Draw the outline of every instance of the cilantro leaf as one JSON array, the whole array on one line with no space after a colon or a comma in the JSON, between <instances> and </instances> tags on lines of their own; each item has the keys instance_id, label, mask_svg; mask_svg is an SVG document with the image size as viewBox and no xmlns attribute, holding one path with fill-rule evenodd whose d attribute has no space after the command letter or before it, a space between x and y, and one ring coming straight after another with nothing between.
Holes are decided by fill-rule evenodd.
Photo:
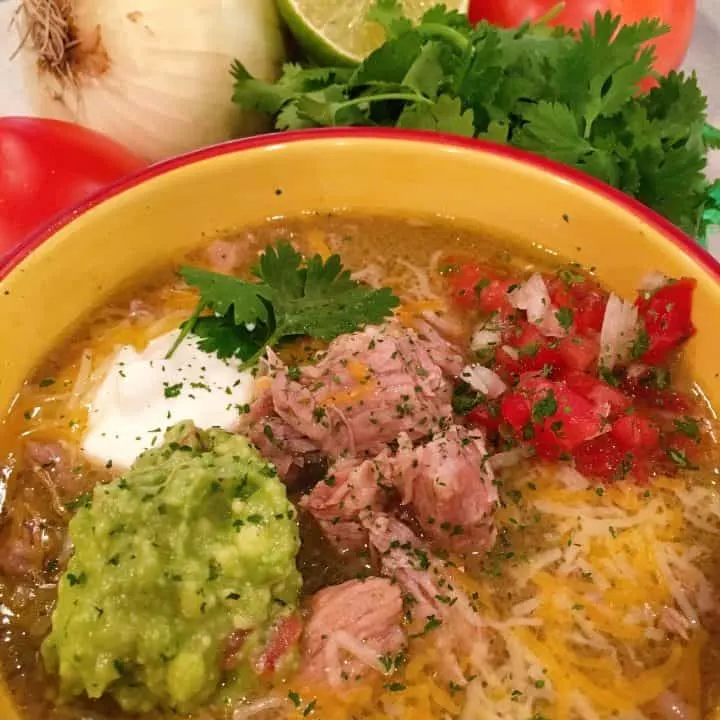
<instances>
[{"instance_id":1,"label":"cilantro leaf","mask_svg":"<svg viewBox=\"0 0 720 720\"><path fill-rule=\"evenodd\" d=\"M387 287L377 290L354 280L336 254L324 261L319 254L305 260L288 242L281 242L263 252L253 273L258 282L248 282L238 278L191 267L182 267L181 275L189 285L199 290L200 298L194 314L182 327L182 331L170 355L189 332L197 337L199 348L222 358L238 357L248 365L258 359L267 347L271 347L288 338L303 335L329 341L342 334L352 332L368 324L381 323L400 302Z\"/></svg>"},{"instance_id":2,"label":"cilantro leaf","mask_svg":"<svg viewBox=\"0 0 720 720\"><path fill-rule=\"evenodd\" d=\"M351 278L350 271L344 270L339 255L333 255L325 261L318 255L311 257L303 268L298 263L299 255L286 243L281 243L275 253L271 247L263 256L258 275L271 289L276 327L275 333L280 336L307 335L327 341L345 333L351 332L367 324L376 324L385 319L399 302L388 288L373 290Z\"/></svg>"},{"instance_id":3,"label":"cilantro leaf","mask_svg":"<svg viewBox=\"0 0 720 720\"><path fill-rule=\"evenodd\" d=\"M230 312L223 316L205 316L199 317L192 328L192 333L198 340L198 347L203 351L209 354L216 354L221 360L235 357L243 361L253 357L263 345L268 335L268 329L260 323L252 331L245 325L236 325Z\"/></svg>"},{"instance_id":4,"label":"cilantro leaf","mask_svg":"<svg viewBox=\"0 0 720 720\"><path fill-rule=\"evenodd\" d=\"M720 222L720 184L710 184L705 176L708 149L720 146L720 132L707 124L707 103L694 74L673 73L657 79L657 86L646 95L638 91L640 80L653 75L654 49L651 41L669 30L650 18L624 26L619 16L598 13L576 33L541 22L510 29L494 27L483 21L472 28L465 16L439 5L428 10L416 25L405 17L399 0L376 0L367 15L384 29L388 40L353 68L286 65L277 83L265 83L252 78L238 62L233 67L235 86L234 101L243 107L271 115L277 129L348 125L389 126L453 133L506 143L558 160L596 177L640 200L703 242L709 227Z\"/></svg>"},{"instance_id":5,"label":"cilantro leaf","mask_svg":"<svg viewBox=\"0 0 720 720\"><path fill-rule=\"evenodd\" d=\"M398 119L398 127L413 129L430 130L455 134L472 138L474 134L474 126L472 112L468 110L463 112L460 101L447 95L441 95L433 105L422 104L407 105Z\"/></svg>"},{"instance_id":6,"label":"cilantro leaf","mask_svg":"<svg viewBox=\"0 0 720 720\"><path fill-rule=\"evenodd\" d=\"M220 316L230 312L236 325L260 322L267 326L270 322L269 293L268 287L258 284L251 284L235 277L192 267L184 267L179 271L185 282L199 290L201 308L211 310Z\"/></svg>"},{"instance_id":7,"label":"cilantro leaf","mask_svg":"<svg viewBox=\"0 0 720 720\"><path fill-rule=\"evenodd\" d=\"M378 0L368 11L365 19L379 24L385 32L388 39L396 37L412 29L412 23L404 16L402 7L398 0Z\"/></svg>"},{"instance_id":8,"label":"cilantro leaf","mask_svg":"<svg viewBox=\"0 0 720 720\"><path fill-rule=\"evenodd\" d=\"M703 129L703 139L707 148L716 150L720 150L720 130L706 122Z\"/></svg>"}]
</instances>

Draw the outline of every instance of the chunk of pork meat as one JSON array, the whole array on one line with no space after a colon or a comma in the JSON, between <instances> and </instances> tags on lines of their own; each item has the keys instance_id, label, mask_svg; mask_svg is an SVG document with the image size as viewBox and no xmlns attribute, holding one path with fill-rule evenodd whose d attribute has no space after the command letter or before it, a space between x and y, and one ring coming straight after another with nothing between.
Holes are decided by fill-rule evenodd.
<instances>
[{"instance_id":1,"label":"chunk of pork meat","mask_svg":"<svg viewBox=\"0 0 720 720\"><path fill-rule=\"evenodd\" d=\"M365 580L353 580L321 590L312 598L310 617L305 627L302 640L303 676L308 682L326 682L337 688L347 679L354 679L371 669L383 672L380 656L397 652L405 645L405 637L401 628L402 614L402 600L400 588L386 578L370 578Z\"/></svg>"},{"instance_id":2,"label":"chunk of pork meat","mask_svg":"<svg viewBox=\"0 0 720 720\"><path fill-rule=\"evenodd\" d=\"M366 542L366 533L361 524L361 513L387 508L392 496L387 490L397 488L404 504L410 506L424 534L437 546L456 552L485 551L493 545L495 534L492 517L498 498L491 471L484 462L486 451L483 433L468 431L463 427L451 426L428 442L414 448L408 436L403 434L398 438L399 446L395 454L385 451L372 460L342 460L331 470L327 479L317 485L300 503L318 520L326 535L337 546L356 547Z\"/></svg>"},{"instance_id":3,"label":"chunk of pork meat","mask_svg":"<svg viewBox=\"0 0 720 720\"><path fill-rule=\"evenodd\" d=\"M52 496L56 512L60 515L65 514L61 501L73 500L88 489L87 481L83 474L76 472L76 453L67 444L60 442L43 442L27 441L24 446L24 461L28 467Z\"/></svg>"},{"instance_id":4,"label":"chunk of pork meat","mask_svg":"<svg viewBox=\"0 0 720 720\"><path fill-rule=\"evenodd\" d=\"M280 476L289 481L292 477L302 471L306 463L306 457L316 453L316 445L274 413L272 392L265 391L253 403L249 413L241 424L250 428L249 436L264 458L274 464Z\"/></svg>"},{"instance_id":5,"label":"chunk of pork meat","mask_svg":"<svg viewBox=\"0 0 720 720\"><path fill-rule=\"evenodd\" d=\"M482 619L464 592L457 586L447 565L431 555L426 545L406 526L395 518L383 513L367 513L363 521L369 533L370 546L378 553L382 573L401 587L411 632L426 635L439 629L433 641L440 654L441 670L449 681L464 684L466 680L458 662L457 653L469 654L483 627Z\"/></svg>"},{"instance_id":6,"label":"chunk of pork meat","mask_svg":"<svg viewBox=\"0 0 720 720\"><path fill-rule=\"evenodd\" d=\"M271 456L281 474L295 463L302 450L299 440L304 437L315 448L334 458L376 455L403 431L414 441L428 435L451 418L452 377L457 375L463 367L462 357L428 325L418 332L392 321L385 324L342 336L331 342L326 355L315 365L308 365L292 372L273 354L268 357L272 381L270 387L256 401L245 423L251 440L262 450L272 443Z\"/></svg>"},{"instance_id":7,"label":"chunk of pork meat","mask_svg":"<svg viewBox=\"0 0 720 720\"><path fill-rule=\"evenodd\" d=\"M367 533L362 524L361 517L364 512L371 510L381 510L387 500L387 490L392 489L386 477L389 463L387 454L383 453L372 460L342 459L329 469L327 477L315 485L311 492L300 500L300 505L314 516L327 538L337 547L343 549L360 547L366 542Z\"/></svg>"},{"instance_id":8,"label":"chunk of pork meat","mask_svg":"<svg viewBox=\"0 0 720 720\"><path fill-rule=\"evenodd\" d=\"M494 544L495 534L493 515L498 499L497 490L493 483L493 474L485 462L486 450L484 434L467 430L459 426L452 426L428 442L413 449L400 448L394 459L394 483L401 492L404 504L412 505L416 517L425 534L442 548L460 553L487 550Z\"/></svg>"},{"instance_id":9,"label":"chunk of pork meat","mask_svg":"<svg viewBox=\"0 0 720 720\"><path fill-rule=\"evenodd\" d=\"M21 576L40 572L44 564L47 548L43 536L43 521L27 518L17 521L13 518L8 518L0 529L0 572L9 576Z\"/></svg>"}]
</instances>

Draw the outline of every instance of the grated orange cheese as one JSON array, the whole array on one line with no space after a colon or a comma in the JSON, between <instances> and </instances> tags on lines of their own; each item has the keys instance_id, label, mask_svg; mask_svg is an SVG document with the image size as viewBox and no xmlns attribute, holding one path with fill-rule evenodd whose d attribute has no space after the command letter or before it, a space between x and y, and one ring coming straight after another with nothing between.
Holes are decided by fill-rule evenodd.
<instances>
[{"instance_id":1,"label":"grated orange cheese","mask_svg":"<svg viewBox=\"0 0 720 720\"><path fill-rule=\"evenodd\" d=\"M415 319L421 316L426 312L439 312L446 309L446 304L439 300L419 300L415 301L408 301L401 304L395 312L401 323L407 327L412 327Z\"/></svg>"}]
</instances>

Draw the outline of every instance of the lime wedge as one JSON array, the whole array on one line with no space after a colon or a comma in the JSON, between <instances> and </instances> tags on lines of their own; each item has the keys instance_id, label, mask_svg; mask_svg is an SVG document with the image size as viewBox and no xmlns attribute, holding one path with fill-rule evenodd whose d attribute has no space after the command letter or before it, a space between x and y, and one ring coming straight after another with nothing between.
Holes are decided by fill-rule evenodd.
<instances>
[{"instance_id":1,"label":"lime wedge","mask_svg":"<svg viewBox=\"0 0 720 720\"><path fill-rule=\"evenodd\" d=\"M296 40L312 59L323 64L354 65L383 43L385 37L383 29L376 23L366 21L366 15L375 0L277 0L280 12ZM415 21L419 20L426 11L437 5L439 0L400 0L406 16ZM469 0L444 0L443 4L450 10L466 13Z\"/></svg>"}]
</instances>

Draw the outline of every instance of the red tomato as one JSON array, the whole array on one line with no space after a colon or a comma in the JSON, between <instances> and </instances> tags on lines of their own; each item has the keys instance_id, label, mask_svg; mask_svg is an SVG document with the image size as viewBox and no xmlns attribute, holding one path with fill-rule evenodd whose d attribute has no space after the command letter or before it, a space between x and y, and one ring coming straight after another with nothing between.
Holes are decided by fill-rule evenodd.
<instances>
[{"instance_id":1,"label":"red tomato","mask_svg":"<svg viewBox=\"0 0 720 720\"><path fill-rule=\"evenodd\" d=\"M475 263L464 263L454 270L448 275L448 282L451 288L454 301L461 307L467 309L471 309L477 306L478 297L477 290L477 286L480 281L487 278L484 268L480 265Z\"/></svg>"},{"instance_id":2,"label":"red tomato","mask_svg":"<svg viewBox=\"0 0 720 720\"><path fill-rule=\"evenodd\" d=\"M577 29L586 21L591 20L597 11L604 12L608 11L622 16L625 23L632 24L646 17L653 18L657 17L671 28L671 32L655 41L657 58L654 68L663 75L679 67L683 61L691 40L696 10L696 0L565 0L564 8L551 23ZM554 0L470 0L469 15L471 22L483 20L505 27L515 27L526 21L539 20L559 4Z\"/></svg>"},{"instance_id":3,"label":"red tomato","mask_svg":"<svg viewBox=\"0 0 720 720\"><path fill-rule=\"evenodd\" d=\"M599 342L596 338L592 338L579 336L568 336L560 340L558 348L562 364L569 370L582 371L586 371L595 361L599 354Z\"/></svg>"},{"instance_id":4,"label":"red tomato","mask_svg":"<svg viewBox=\"0 0 720 720\"><path fill-rule=\"evenodd\" d=\"M497 403L481 403L471 410L465 417L468 424L474 427L481 427L491 432L497 432L501 420L499 407Z\"/></svg>"},{"instance_id":5,"label":"red tomato","mask_svg":"<svg viewBox=\"0 0 720 720\"><path fill-rule=\"evenodd\" d=\"M293 614L281 620L277 624L271 631L268 642L262 654L256 663L256 669L259 675L266 675L274 673L281 659L299 639L302 632L302 622L298 614Z\"/></svg>"},{"instance_id":6,"label":"red tomato","mask_svg":"<svg viewBox=\"0 0 720 720\"><path fill-rule=\"evenodd\" d=\"M496 354L496 360L501 367L511 373L517 374L542 370L547 366L554 368L559 364L561 357L558 348L553 346L547 338L543 336L535 325L525 322L519 322L507 339L508 346L514 349L515 353L509 352L501 347Z\"/></svg>"},{"instance_id":7,"label":"red tomato","mask_svg":"<svg viewBox=\"0 0 720 720\"><path fill-rule=\"evenodd\" d=\"M523 429L531 420L531 412L530 403L523 397L517 394L507 394L502 397L501 404L501 414L503 419L518 433L522 433Z\"/></svg>"},{"instance_id":8,"label":"red tomato","mask_svg":"<svg viewBox=\"0 0 720 720\"><path fill-rule=\"evenodd\" d=\"M601 330L608 297L606 293L591 289L580 296L580 290L574 297L574 322L576 331L581 334L594 333L599 333Z\"/></svg>"},{"instance_id":9,"label":"red tomato","mask_svg":"<svg viewBox=\"0 0 720 720\"><path fill-rule=\"evenodd\" d=\"M506 317L512 313L513 309L510 303L507 295L512 285L514 284L512 280L494 280L480 290L479 295L479 306L482 311L486 313L499 313L501 317Z\"/></svg>"},{"instance_id":10,"label":"red tomato","mask_svg":"<svg viewBox=\"0 0 720 720\"><path fill-rule=\"evenodd\" d=\"M692 320L692 296L698 281L691 278L681 278L662 287L652 294L642 295L636 301L639 313L643 320L648 337L649 347L641 358L643 362L654 365L660 364L670 352L696 333Z\"/></svg>"},{"instance_id":11,"label":"red tomato","mask_svg":"<svg viewBox=\"0 0 720 720\"><path fill-rule=\"evenodd\" d=\"M503 402L503 417L516 431L523 430L528 421L532 419L535 435L531 440L540 455L547 457L555 457L570 451L578 445L602 432L603 424L593 404L571 389L563 381L552 381L536 376L529 375L521 378L515 394L511 396L513 404L510 408L512 416L506 415L509 406ZM520 410L520 400L525 402L525 411ZM526 418L525 422L518 427L518 421Z\"/></svg>"},{"instance_id":12,"label":"red tomato","mask_svg":"<svg viewBox=\"0 0 720 720\"><path fill-rule=\"evenodd\" d=\"M573 371L567 373L563 378L569 388L592 402L598 411L608 405L611 415L622 413L630 407L632 401L619 390L587 373Z\"/></svg>"},{"instance_id":13,"label":"red tomato","mask_svg":"<svg viewBox=\"0 0 720 720\"><path fill-rule=\"evenodd\" d=\"M148 164L108 138L73 124L52 120L35 118L5 117L0 119L0 259L32 232L45 224L56 214L81 202L98 190Z\"/></svg>"},{"instance_id":14,"label":"red tomato","mask_svg":"<svg viewBox=\"0 0 720 720\"><path fill-rule=\"evenodd\" d=\"M634 468L634 457L620 446L610 433L589 440L577 447L574 452L575 467L582 474L588 477L595 477L608 480L621 479Z\"/></svg>"},{"instance_id":15,"label":"red tomato","mask_svg":"<svg viewBox=\"0 0 720 720\"><path fill-rule=\"evenodd\" d=\"M626 450L641 453L649 452L658 447L660 438L658 428L651 423L649 419L641 415L635 413L621 416L613 423L611 429L611 434L620 446Z\"/></svg>"},{"instance_id":16,"label":"red tomato","mask_svg":"<svg viewBox=\"0 0 720 720\"><path fill-rule=\"evenodd\" d=\"M599 333L601 329L608 295L593 279L588 277L583 281L579 281L582 276L578 271L571 270L572 281L568 282L557 276L546 277L546 282L552 303L557 307L570 307L573 312L573 327L575 332L580 334Z\"/></svg>"}]
</instances>

